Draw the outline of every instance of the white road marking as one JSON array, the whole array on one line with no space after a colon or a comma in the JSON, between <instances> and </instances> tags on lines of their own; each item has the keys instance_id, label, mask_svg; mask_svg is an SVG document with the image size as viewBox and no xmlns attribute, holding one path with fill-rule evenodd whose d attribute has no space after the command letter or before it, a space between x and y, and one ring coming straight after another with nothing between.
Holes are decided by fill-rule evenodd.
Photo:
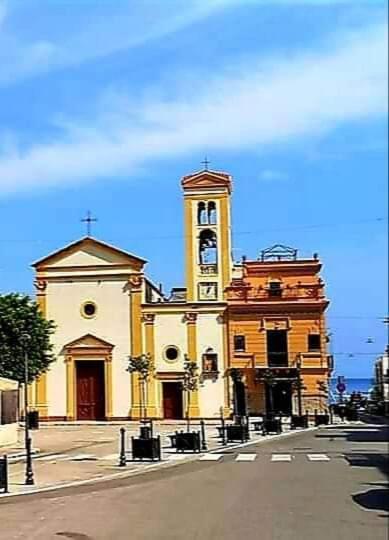
<instances>
[{"instance_id":1,"label":"white road marking","mask_svg":"<svg viewBox=\"0 0 389 540\"><path fill-rule=\"evenodd\" d=\"M186 455L184 454L170 454L168 457L169 460L173 461L177 461L182 460L186 458Z\"/></svg>"},{"instance_id":2,"label":"white road marking","mask_svg":"<svg viewBox=\"0 0 389 540\"><path fill-rule=\"evenodd\" d=\"M55 454L48 456L38 457L34 458L34 461L43 461L41 462L50 461L54 461L60 459L68 458L68 455L66 454Z\"/></svg>"},{"instance_id":3,"label":"white road marking","mask_svg":"<svg viewBox=\"0 0 389 540\"><path fill-rule=\"evenodd\" d=\"M289 454L273 454L271 460L273 462L291 462L292 458L293 457Z\"/></svg>"},{"instance_id":4,"label":"white road marking","mask_svg":"<svg viewBox=\"0 0 389 540\"><path fill-rule=\"evenodd\" d=\"M78 454L80 455L69 456L69 458L68 459L72 461L97 461L97 457L95 455L87 454Z\"/></svg>"},{"instance_id":5,"label":"white road marking","mask_svg":"<svg viewBox=\"0 0 389 540\"><path fill-rule=\"evenodd\" d=\"M244 454L238 454L235 461L240 462L254 462L257 456L256 454L248 454L242 453Z\"/></svg>"},{"instance_id":6,"label":"white road marking","mask_svg":"<svg viewBox=\"0 0 389 540\"><path fill-rule=\"evenodd\" d=\"M113 454L112 454L97 458L100 460L106 461L119 460L119 454L117 453Z\"/></svg>"},{"instance_id":7,"label":"white road marking","mask_svg":"<svg viewBox=\"0 0 389 540\"><path fill-rule=\"evenodd\" d=\"M202 456L201 456L199 460L202 461L219 461L223 456L220 454L206 454Z\"/></svg>"},{"instance_id":8,"label":"white road marking","mask_svg":"<svg viewBox=\"0 0 389 540\"><path fill-rule=\"evenodd\" d=\"M331 460L330 459L326 454L307 454L309 461L327 462Z\"/></svg>"}]
</instances>

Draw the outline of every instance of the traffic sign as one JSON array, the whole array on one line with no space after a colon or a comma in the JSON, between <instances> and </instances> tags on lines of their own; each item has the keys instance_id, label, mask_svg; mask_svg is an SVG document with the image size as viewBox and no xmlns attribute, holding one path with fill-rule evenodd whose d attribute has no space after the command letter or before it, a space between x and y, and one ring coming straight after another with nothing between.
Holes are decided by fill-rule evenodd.
<instances>
[{"instance_id":1,"label":"traffic sign","mask_svg":"<svg viewBox=\"0 0 389 540\"><path fill-rule=\"evenodd\" d=\"M344 382L338 382L337 387L336 387L339 393L344 393L346 389L346 386Z\"/></svg>"}]
</instances>

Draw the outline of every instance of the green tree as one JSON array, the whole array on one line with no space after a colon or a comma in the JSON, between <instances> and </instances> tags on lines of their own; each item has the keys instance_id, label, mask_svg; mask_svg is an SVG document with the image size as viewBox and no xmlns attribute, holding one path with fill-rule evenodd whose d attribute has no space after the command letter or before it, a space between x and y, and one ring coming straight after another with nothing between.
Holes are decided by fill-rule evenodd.
<instances>
[{"instance_id":1,"label":"green tree","mask_svg":"<svg viewBox=\"0 0 389 540\"><path fill-rule=\"evenodd\" d=\"M140 402L140 409L141 419L146 420L147 416L146 397L146 390L147 382L152 374L153 375L154 368L152 358L148 352L147 354L142 354L139 356L130 356L128 359L129 364L127 368L127 371L132 374L137 373L138 375L139 390Z\"/></svg>"},{"instance_id":2,"label":"green tree","mask_svg":"<svg viewBox=\"0 0 389 540\"><path fill-rule=\"evenodd\" d=\"M25 351L27 350L29 383L35 380L39 375L48 370L50 364L54 359L50 337L54 332L55 326L53 321L47 321L41 313L38 304L28 296L13 293L0 296L0 376L13 379L24 383L24 373ZM24 340L27 334L29 336L28 341Z\"/></svg>"},{"instance_id":3,"label":"green tree","mask_svg":"<svg viewBox=\"0 0 389 540\"><path fill-rule=\"evenodd\" d=\"M184 373L182 383L182 387L185 392L187 396L186 403L186 413L187 431L190 432L190 401L191 393L197 391L199 386L199 379L198 366L196 362L192 360L185 354L184 369Z\"/></svg>"}]
</instances>

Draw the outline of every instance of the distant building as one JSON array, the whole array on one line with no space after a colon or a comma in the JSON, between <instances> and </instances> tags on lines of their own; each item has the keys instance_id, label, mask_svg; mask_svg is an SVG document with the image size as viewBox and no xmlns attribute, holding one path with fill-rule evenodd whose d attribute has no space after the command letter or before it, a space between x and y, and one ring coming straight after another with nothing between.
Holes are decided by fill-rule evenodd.
<instances>
[{"instance_id":1,"label":"distant building","mask_svg":"<svg viewBox=\"0 0 389 540\"><path fill-rule=\"evenodd\" d=\"M381 400L383 401L383 405L385 414L389 416L389 346L383 355L378 358L375 363L375 387Z\"/></svg>"}]
</instances>

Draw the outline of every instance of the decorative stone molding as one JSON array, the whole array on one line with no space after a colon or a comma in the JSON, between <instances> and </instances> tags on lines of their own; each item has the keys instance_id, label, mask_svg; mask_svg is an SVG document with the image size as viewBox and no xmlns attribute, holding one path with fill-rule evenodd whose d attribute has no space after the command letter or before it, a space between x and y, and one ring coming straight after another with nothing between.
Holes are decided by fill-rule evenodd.
<instances>
[{"instance_id":1,"label":"decorative stone molding","mask_svg":"<svg viewBox=\"0 0 389 540\"><path fill-rule=\"evenodd\" d=\"M34 285L37 290L41 292L45 291L47 287L47 280L37 279L34 281Z\"/></svg>"},{"instance_id":2,"label":"decorative stone molding","mask_svg":"<svg viewBox=\"0 0 389 540\"><path fill-rule=\"evenodd\" d=\"M143 280L143 276L134 274L136 275L131 275L129 278L129 283L131 287L132 290L140 290L142 286Z\"/></svg>"},{"instance_id":3,"label":"decorative stone molding","mask_svg":"<svg viewBox=\"0 0 389 540\"><path fill-rule=\"evenodd\" d=\"M184 316L184 322L186 322L190 324L195 324L197 320L198 316L198 314L193 312L186 312Z\"/></svg>"},{"instance_id":4,"label":"decorative stone molding","mask_svg":"<svg viewBox=\"0 0 389 540\"><path fill-rule=\"evenodd\" d=\"M155 314L153 313L144 313L142 316L142 322L144 322L146 324L154 324L155 320Z\"/></svg>"},{"instance_id":5,"label":"decorative stone molding","mask_svg":"<svg viewBox=\"0 0 389 540\"><path fill-rule=\"evenodd\" d=\"M259 329L262 331L267 330L290 330L291 326L290 325L290 317L262 317L260 321Z\"/></svg>"}]
</instances>

